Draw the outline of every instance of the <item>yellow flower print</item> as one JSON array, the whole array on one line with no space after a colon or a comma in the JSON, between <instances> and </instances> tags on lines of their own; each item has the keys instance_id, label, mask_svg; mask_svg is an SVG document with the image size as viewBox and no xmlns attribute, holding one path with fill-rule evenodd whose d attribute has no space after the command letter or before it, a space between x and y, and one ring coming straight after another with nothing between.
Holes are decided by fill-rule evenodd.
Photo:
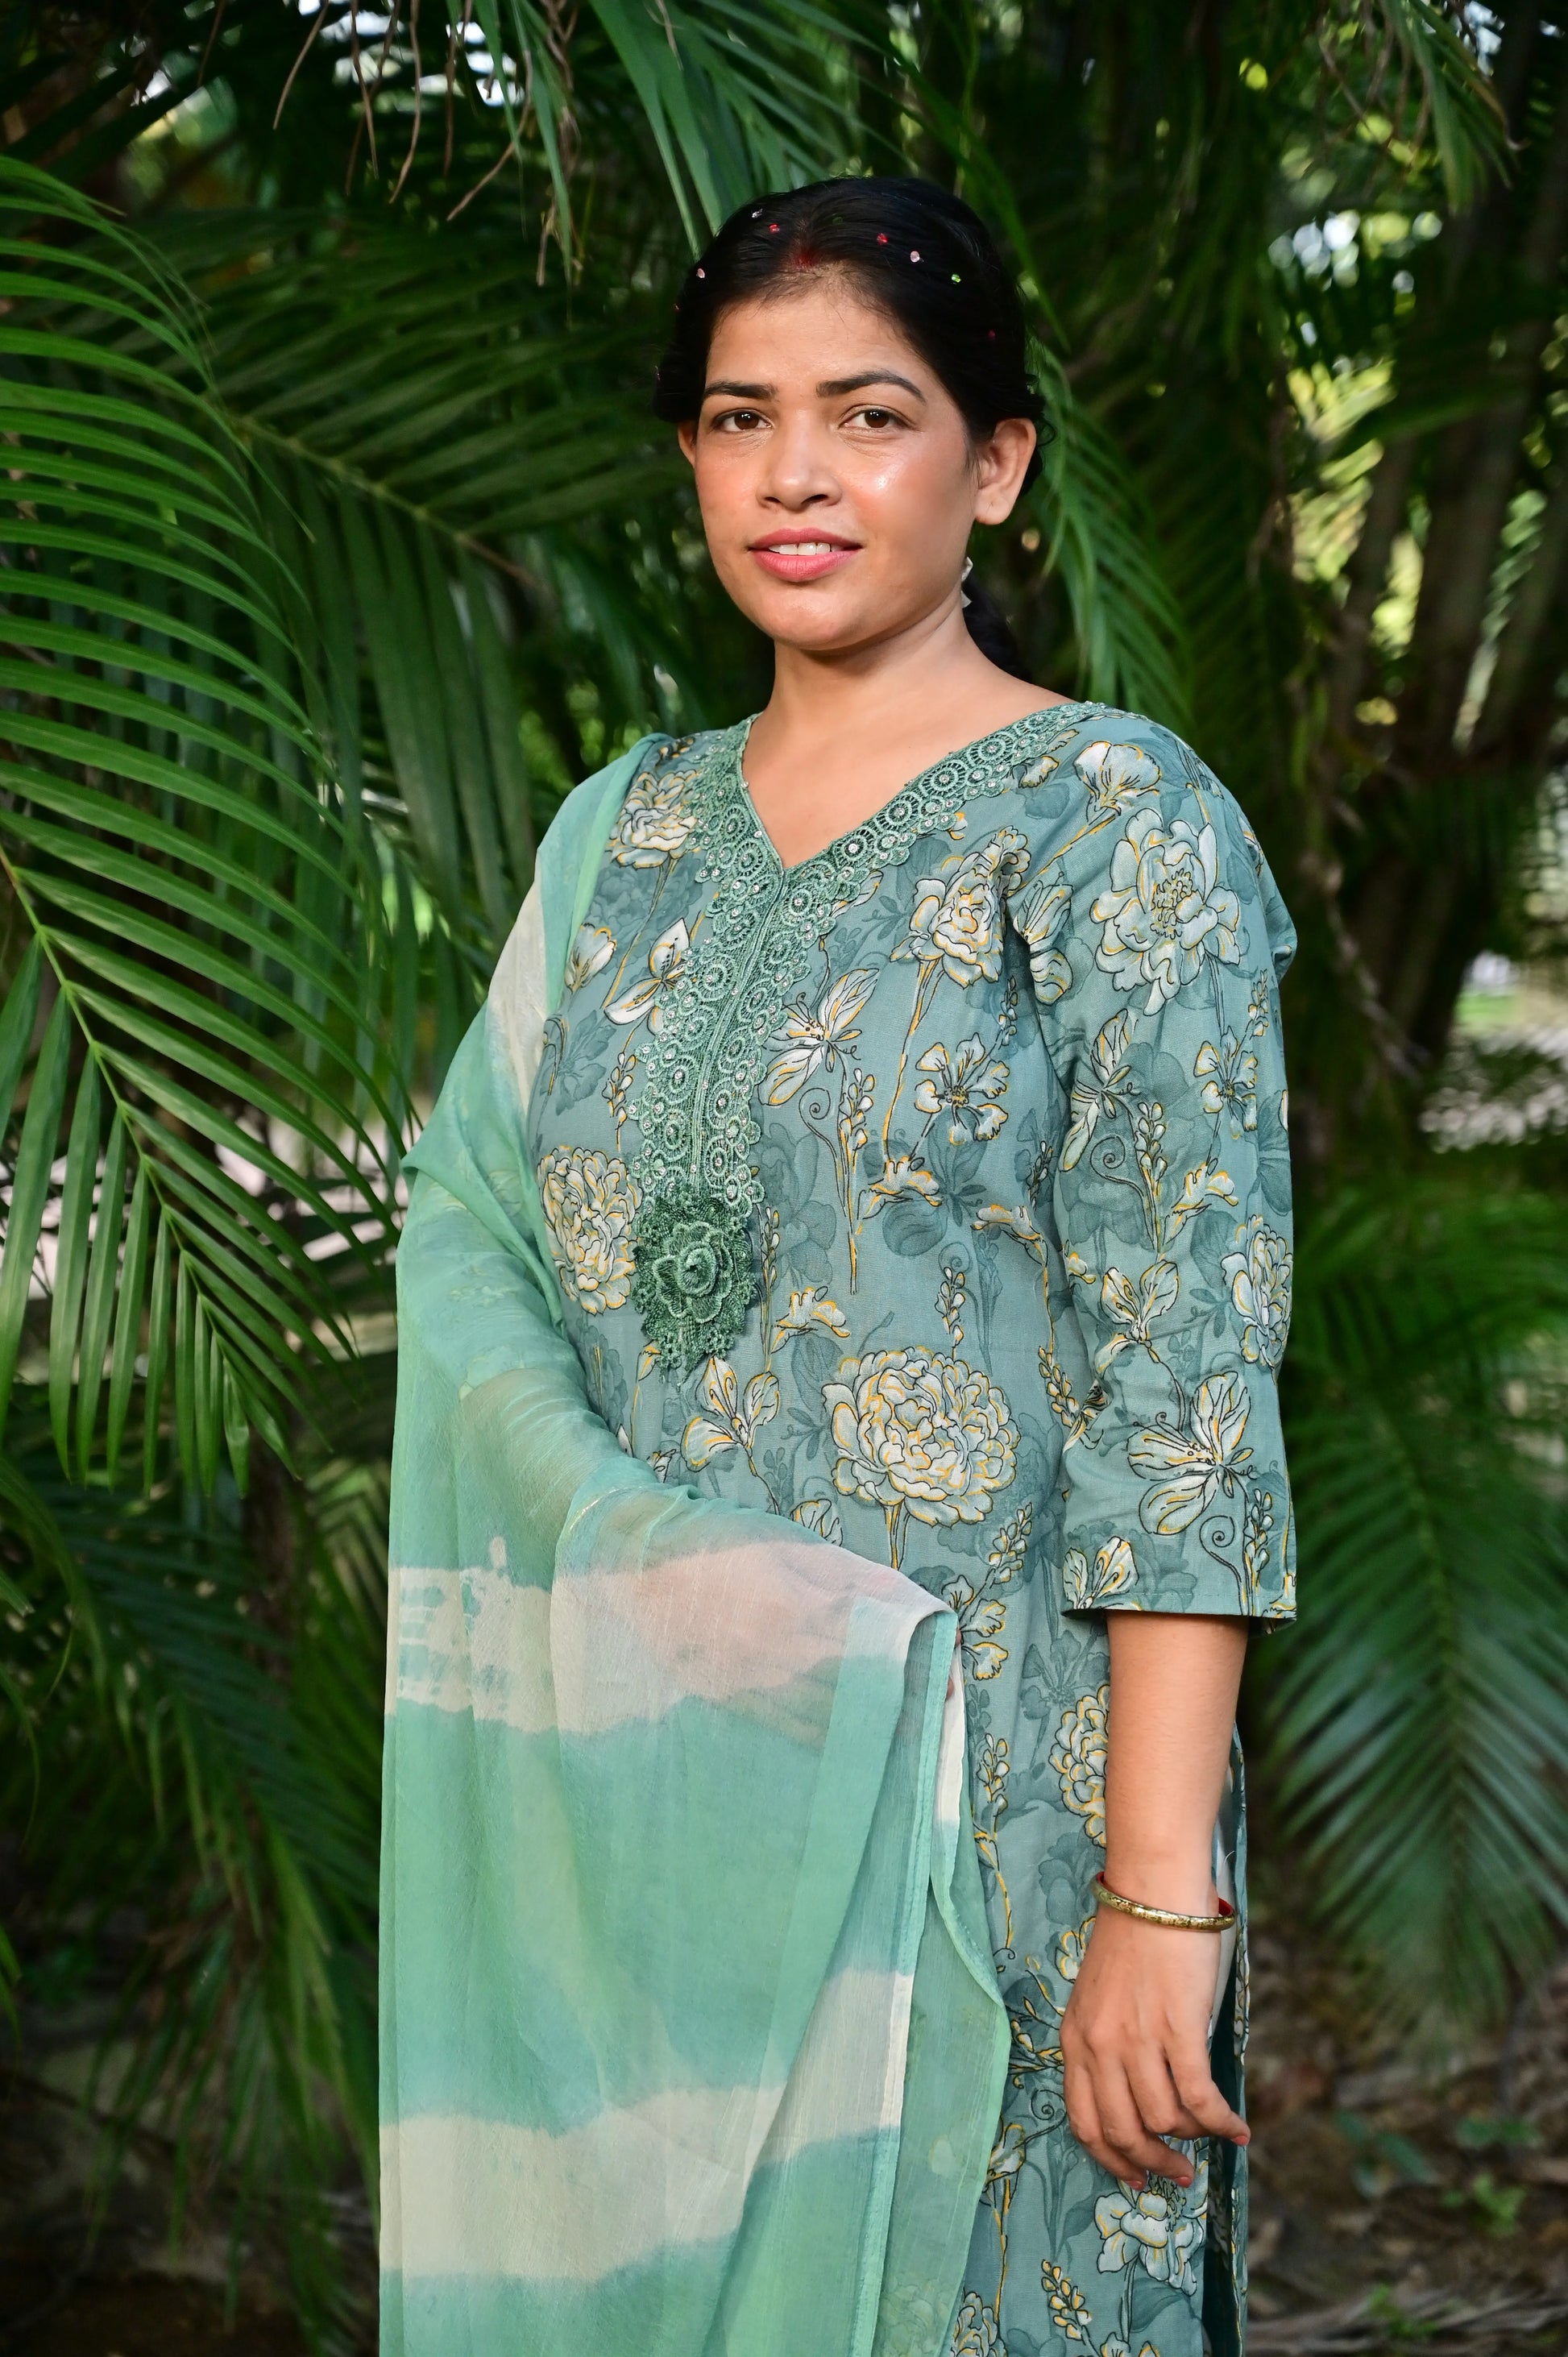
<instances>
[{"instance_id":1,"label":"yellow flower print","mask_svg":"<svg viewBox=\"0 0 1568 2357\"><path fill-rule=\"evenodd\" d=\"M1232 1304L1243 1320L1242 1351L1247 1360L1276 1369L1285 1348L1291 1312L1293 1256L1285 1238L1257 1216L1246 1227L1240 1249L1222 1256L1221 1268L1230 1282Z\"/></svg>"},{"instance_id":2,"label":"yellow flower print","mask_svg":"<svg viewBox=\"0 0 1568 2357\"><path fill-rule=\"evenodd\" d=\"M820 1068L833 1069L839 1053L860 1036L856 1021L875 989L875 974L859 968L835 980L823 996L814 1016L802 1005L790 1008L770 1044L780 1051L764 1077L763 1096L768 1104L779 1105L789 1102Z\"/></svg>"},{"instance_id":3,"label":"yellow flower print","mask_svg":"<svg viewBox=\"0 0 1568 2357\"><path fill-rule=\"evenodd\" d=\"M606 1006L605 1013L610 1022L619 1025L634 1024L646 1016L651 1031L660 1028L662 996L682 974L690 949L690 938L684 920L678 920L656 941L649 955L649 975Z\"/></svg>"},{"instance_id":4,"label":"yellow flower print","mask_svg":"<svg viewBox=\"0 0 1568 2357\"><path fill-rule=\"evenodd\" d=\"M697 772L676 768L658 776L645 770L633 780L625 798L612 840L612 856L619 865L640 868L656 866L682 854L695 821L695 813L686 800L686 791Z\"/></svg>"},{"instance_id":5,"label":"yellow flower print","mask_svg":"<svg viewBox=\"0 0 1568 2357\"><path fill-rule=\"evenodd\" d=\"M894 1562L905 1514L932 1524L980 1522L988 1513L994 1494L1013 1482L1018 1437L1005 1397L983 1372L918 1346L882 1351L841 1362L838 1379L822 1386L838 1456L833 1480L841 1491L881 1505L887 1519Z\"/></svg>"},{"instance_id":6,"label":"yellow flower print","mask_svg":"<svg viewBox=\"0 0 1568 2357\"><path fill-rule=\"evenodd\" d=\"M1046 2260L1040 2269L1053 2323L1067 2340L1087 2344L1092 2327L1092 2318L1089 2306L1060 2266Z\"/></svg>"},{"instance_id":7,"label":"yellow flower print","mask_svg":"<svg viewBox=\"0 0 1568 2357\"><path fill-rule=\"evenodd\" d=\"M984 1142L994 1136L1008 1119L1006 1112L993 1101L1007 1090L1010 1067L1003 1060L990 1059L978 1033L950 1050L939 1042L919 1058L918 1069L929 1076L916 1088L915 1106L927 1116L928 1125L945 1115L949 1142L957 1146L973 1139Z\"/></svg>"},{"instance_id":8,"label":"yellow flower print","mask_svg":"<svg viewBox=\"0 0 1568 2357\"><path fill-rule=\"evenodd\" d=\"M1219 880L1218 841L1211 824L1196 829L1184 818L1165 828L1156 809L1136 811L1112 853L1110 888L1094 900L1090 915L1104 929L1096 959L1121 990L1148 985L1147 1013L1155 1013L1197 975L1208 957L1231 964L1240 963L1240 907L1236 893Z\"/></svg>"},{"instance_id":9,"label":"yellow flower print","mask_svg":"<svg viewBox=\"0 0 1568 2357\"><path fill-rule=\"evenodd\" d=\"M895 958L914 958L925 968L940 967L959 986L967 987L982 977L994 982L1001 971L1004 907L1026 875L1029 857L1028 840L1015 829L1004 827L970 853L944 863L941 874L920 880L907 939L892 952Z\"/></svg>"},{"instance_id":10,"label":"yellow flower print","mask_svg":"<svg viewBox=\"0 0 1568 2357\"><path fill-rule=\"evenodd\" d=\"M1083 1695L1062 1715L1049 1759L1058 1774L1065 1806L1085 1821L1085 1830L1091 1840L1103 1847L1105 1843L1104 1783L1107 1751L1109 1684L1102 1684L1096 1694Z\"/></svg>"},{"instance_id":11,"label":"yellow flower print","mask_svg":"<svg viewBox=\"0 0 1568 2357\"><path fill-rule=\"evenodd\" d=\"M1088 746L1075 758L1074 765L1087 791L1090 814L1098 819L1118 814L1129 803L1159 784L1162 775L1160 767L1145 750L1132 743L1099 740Z\"/></svg>"},{"instance_id":12,"label":"yellow flower print","mask_svg":"<svg viewBox=\"0 0 1568 2357\"><path fill-rule=\"evenodd\" d=\"M585 924L580 926L568 958L564 977L564 988L569 994L576 991L608 963L616 949L614 938L605 928Z\"/></svg>"},{"instance_id":13,"label":"yellow flower print","mask_svg":"<svg viewBox=\"0 0 1568 2357\"><path fill-rule=\"evenodd\" d=\"M628 1233L639 1205L639 1192L622 1158L596 1150L556 1147L539 1165L538 1178L553 1254L565 1292L590 1316L623 1307L628 1299L634 1265Z\"/></svg>"},{"instance_id":14,"label":"yellow flower print","mask_svg":"<svg viewBox=\"0 0 1568 2357\"><path fill-rule=\"evenodd\" d=\"M1137 1570L1132 1548L1125 1537L1114 1537L1097 1551L1091 1568L1084 1550L1075 1548L1067 1552L1063 1570L1067 1606L1071 1609L1091 1609L1100 1606L1108 1597L1127 1592L1137 1583Z\"/></svg>"},{"instance_id":15,"label":"yellow flower print","mask_svg":"<svg viewBox=\"0 0 1568 2357\"><path fill-rule=\"evenodd\" d=\"M1240 1445L1250 1412L1249 1395L1232 1371L1204 1381L1183 1426L1145 1427L1128 1447L1128 1461L1137 1471L1170 1475L1144 1494L1139 1515L1146 1529L1159 1535L1175 1535L1187 1529L1222 1490L1230 1493L1253 1452Z\"/></svg>"},{"instance_id":16,"label":"yellow flower print","mask_svg":"<svg viewBox=\"0 0 1568 2357\"><path fill-rule=\"evenodd\" d=\"M1201 2209L1192 2211L1150 2186L1137 2195L1119 2190L1100 2197L1095 2205L1095 2222L1103 2242L1097 2265L1101 2272L1117 2272L1141 2265L1153 2279L1188 2292L1197 2287L1191 2256L1201 2245L1204 2229Z\"/></svg>"},{"instance_id":17,"label":"yellow flower print","mask_svg":"<svg viewBox=\"0 0 1568 2357\"><path fill-rule=\"evenodd\" d=\"M1058 1941L1057 1972L1069 1986L1076 1981L1085 1957L1095 1918L1090 1914L1079 1927L1064 1929Z\"/></svg>"}]
</instances>

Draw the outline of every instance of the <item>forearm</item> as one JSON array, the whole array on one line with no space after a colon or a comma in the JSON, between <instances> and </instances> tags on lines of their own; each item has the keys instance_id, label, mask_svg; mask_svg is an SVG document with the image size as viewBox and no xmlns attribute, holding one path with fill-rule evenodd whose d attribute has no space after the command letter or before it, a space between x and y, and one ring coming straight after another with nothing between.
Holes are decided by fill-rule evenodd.
<instances>
[{"instance_id":1,"label":"forearm","mask_svg":"<svg viewBox=\"0 0 1568 2357\"><path fill-rule=\"evenodd\" d=\"M1112 1889L1146 1904L1190 1913L1213 1910L1212 1835L1224 1784L1246 1641L1245 1624L1240 1620L1193 1615L1112 1611L1108 1616L1111 1665L1106 1799L1106 1881Z\"/></svg>"}]
</instances>

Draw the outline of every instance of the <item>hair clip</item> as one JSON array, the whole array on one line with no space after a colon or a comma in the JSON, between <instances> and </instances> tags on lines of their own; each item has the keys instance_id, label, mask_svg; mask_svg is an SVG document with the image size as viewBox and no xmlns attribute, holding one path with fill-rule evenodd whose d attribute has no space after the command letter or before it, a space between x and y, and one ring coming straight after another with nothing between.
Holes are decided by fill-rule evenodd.
<instances>
[{"instance_id":1,"label":"hair clip","mask_svg":"<svg viewBox=\"0 0 1568 2357\"><path fill-rule=\"evenodd\" d=\"M951 283L956 285L961 284L961 274L955 272L951 275Z\"/></svg>"},{"instance_id":2,"label":"hair clip","mask_svg":"<svg viewBox=\"0 0 1568 2357\"><path fill-rule=\"evenodd\" d=\"M703 267L699 266L696 271L695 275L699 280L705 279L705 271Z\"/></svg>"},{"instance_id":3,"label":"hair clip","mask_svg":"<svg viewBox=\"0 0 1568 2357\"><path fill-rule=\"evenodd\" d=\"M909 257L912 262L918 263L920 259L920 255L918 250L911 249Z\"/></svg>"},{"instance_id":4,"label":"hair clip","mask_svg":"<svg viewBox=\"0 0 1568 2357\"><path fill-rule=\"evenodd\" d=\"M773 221L768 224L769 233L776 233L779 229L779 225L777 221Z\"/></svg>"},{"instance_id":5,"label":"hair clip","mask_svg":"<svg viewBox=\"0 0 1568 2357\"><path fill-rule=\"evenodd\" d=\"M876 242L880 244L885 245L889 242L886 232L878 232Z\"/></svg>"}]
</instances>

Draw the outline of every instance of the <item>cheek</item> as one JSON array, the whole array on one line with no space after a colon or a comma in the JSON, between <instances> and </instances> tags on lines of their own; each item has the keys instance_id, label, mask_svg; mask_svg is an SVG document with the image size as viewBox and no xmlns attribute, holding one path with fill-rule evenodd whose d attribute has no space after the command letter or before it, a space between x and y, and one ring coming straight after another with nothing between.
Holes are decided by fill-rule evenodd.
<instances>
[{"instance_id":1,"label":"cheek","mask_svg":"<svg viewBox=\"0 0 1568 2357\"><path fill-rule=\"evenodd\" d=\"M844 471L845 488L878 540L933 565L946 564L948 541L966 538L973 515L973 485L965 457L926 436L909 436L882 446L863 447Z\"/></svg>"}]
</instances>

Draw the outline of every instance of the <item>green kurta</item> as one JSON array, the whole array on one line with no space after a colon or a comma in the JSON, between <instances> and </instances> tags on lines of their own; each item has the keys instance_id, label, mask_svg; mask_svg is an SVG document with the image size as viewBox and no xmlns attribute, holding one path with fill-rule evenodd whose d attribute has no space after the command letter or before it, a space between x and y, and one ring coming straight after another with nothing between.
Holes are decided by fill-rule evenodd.
<instances>
[{"instance_id":1,"label":"green kurta","mask_svg":"<svg viewBox=\"0 0 1568 2357\"><path fill-rule=\"evenodd\" d=\"M1147 1609L1286 1620L1294 1608L1293 1534L1275 1387L1290 1304L1290 1180L1277 988L1294 945L1287 913L1238 804L1187 746L1146 719L1084 704L1050 707L951 755L815 858L785 870L754 813L740 770L747 726L651 745L608 839L531 1095L528 1145L587 1396L625 1450L671 1482L775 1514L902 1572L951 1608L962 1635L971 1803L997 1975L1014 2032L1006 2094L952 2337L959 2357L1187 2357L1238 2347L1245 2199L1232 2148L1216 2146L1187 2194L1158 2179L1136 2196L1094 2165L1066 2126L1057 2034L1092 1916L1090 1880L1103 1860L1108 1610ZM1245 2013L1244 1957L1216 2042L1217 2072L1237 2088ZM903 2347L928 2357L948 2319L910 2317ZM1221 1841L1240 1874L1240 1809L1229 1804Z\"/></svg>"}]
</instances>

